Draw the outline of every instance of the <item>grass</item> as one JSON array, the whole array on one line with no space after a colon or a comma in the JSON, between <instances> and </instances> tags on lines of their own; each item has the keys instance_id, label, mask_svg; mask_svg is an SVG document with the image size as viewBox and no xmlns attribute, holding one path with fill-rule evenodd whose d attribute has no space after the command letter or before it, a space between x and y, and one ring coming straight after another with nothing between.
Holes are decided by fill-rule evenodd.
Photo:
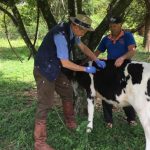
<instances>
[{"instance_id":1,"label":"grass","mask_svg":"<svg viewBox=\"0 0 150 150\"><path fill-rule=\"evenodd\" d=\"M19 62L14 54L10 49L8 44L6 40L0 38L0 150L33 150L33 140L34 118L36 105L35 84L32 73L33 67L33 59L27 61L28 55L28 51L24 44L22 40L11 41L16 52L22 57L23 63ZM57 111L62 119L63 117L61 108L55 108L49 113L48 122L48 142L57 150L123 150L144 150L145 144L144 132L139 122L137 127L131 127L122 119L125 113L119 112L114 113L114 127L111 129L107 129L104 124L103 119L102 110L100 109L96 111L94 121L94 129L92 133L88 134L84 131L86 130L87 118L86 116L77 116L77 119L79 126L75 132L70 133L64 126L58 116ZM148 55L139 49L135 59L142 60L147 60Z\"/></svg>"}]
</instances>

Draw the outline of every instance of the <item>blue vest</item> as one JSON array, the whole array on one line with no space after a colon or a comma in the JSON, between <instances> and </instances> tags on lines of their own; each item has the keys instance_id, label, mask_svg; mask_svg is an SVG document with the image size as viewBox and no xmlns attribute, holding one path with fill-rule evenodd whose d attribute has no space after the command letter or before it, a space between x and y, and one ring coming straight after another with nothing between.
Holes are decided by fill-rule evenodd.
<instances>
[{"instance_id":1,"label":"blue vest","mask_svg":"<svg viewBox=\"0 0 150 150\"><path fill-rule=\"evenodd\" d=\"M41 74L45 77L50 81L55 80L60 72L61 70L61 63L59 58L57 58L57 53L56 46L54 40L54 35L62 33L65 37L68 44L69 56L75 42L74 37L71 41L70 38L70 24L68 23L62 23L53 27L47 34L44 38L41 44L35 57L35 61L34 63L35 67L38 67Z\"/></svg>"}]
</instances>

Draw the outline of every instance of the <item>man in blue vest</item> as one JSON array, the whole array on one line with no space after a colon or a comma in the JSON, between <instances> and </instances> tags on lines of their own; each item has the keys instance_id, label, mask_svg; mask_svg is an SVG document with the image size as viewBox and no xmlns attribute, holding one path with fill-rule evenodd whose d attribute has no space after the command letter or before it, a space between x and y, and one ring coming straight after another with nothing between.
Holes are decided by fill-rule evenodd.
<instances>
[{"instance_id":1,"label":"man in blue vest","mask_svg":"<svg viewBox=\"0 0 150 150\"><path fill-rule=\"evenodd\" d=\"M136 44L133 36L132 33L123 31L122 28L122 18L120 17L111 17L109 21L109 26L111 33L103 38L98 46L96 51L95 52L96 56L97 56L101 53L105 52L107 49L107 59L114 59L115 61L115 65L116 67L120 67L123 63L125 59L130 59L134 56L136 47ZM112 121L113 123L112 116L112 105L111 105L107 103L103 100L102 102L104 115L104 118L106 122L108 127L112 128ZM125 107L123 108L127 117L127 121L128 121L130 125L136 125L135 118L135 112L132 106L128 106L130 107Z\"/></svg>"},{"instance_id":2,"label":"man in blue vest","mask_svg":"<svg viewBox=\"0 0 150 150\"><path fill-rule=\"evenodd\" d=\"M60 96L62 100L64 116L66 126L70 129L74 129L77 127L74 115L73 102L73 91L71 83L61 70L61 67L76 71L81 71L89 73L96 73L96 68L91 66L87 67L81 66L74 63L70 61L70 57L73 45L76 44L80 48L82 52L86 55L92 60L96 62L99 67L104 68L106 64L102 61L98 60L94 53L85 45L81 42L80 37L84 36L87 31L93 31L91 24L92 22L90 18L85 15L79 14L75 17L70 17L70 22L66 23L62 23L57 25L50 30L45 37L41 45L38 50L37 54L35 58L34 71L34 75L37 86L38 100L37 109L35 119L34 140L35 138L34 150L53 150L53 148L46 143L46 125L47 115L52 106L54 97L54 91L56 91Z\"/></svg>"}]
</instances>

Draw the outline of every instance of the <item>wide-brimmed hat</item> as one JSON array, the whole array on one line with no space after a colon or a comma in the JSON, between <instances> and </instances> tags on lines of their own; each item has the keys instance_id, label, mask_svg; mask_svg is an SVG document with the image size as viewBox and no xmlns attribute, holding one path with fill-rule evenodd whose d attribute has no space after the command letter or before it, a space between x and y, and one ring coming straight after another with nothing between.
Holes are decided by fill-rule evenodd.
<instances>
[{"instance_id":1,"label":"wide-brimmed hat","mask_svg":"<svg viewBox=\"0 0 150 150\"><path fill-rule=\"evenodd\" d=\"M121 17L117 16L113 17L112 16L109 20L109 23L111 24L115 23L114 24L122 23L123 21L123 19Z\"/></svg>"},{"instance_id":2,"label":"wide-brimmed hat","mask_svg":"<svg viewBox=\"0 0 150 150\"><path fill-rule=\"evenodd\" d=\"M86 30L90 31L94 31L95 30L91 27L92 21L88 16L81 14L77 14L76 17L70 17L70 20L75 24Z\"/></svg>"}]
</instances>

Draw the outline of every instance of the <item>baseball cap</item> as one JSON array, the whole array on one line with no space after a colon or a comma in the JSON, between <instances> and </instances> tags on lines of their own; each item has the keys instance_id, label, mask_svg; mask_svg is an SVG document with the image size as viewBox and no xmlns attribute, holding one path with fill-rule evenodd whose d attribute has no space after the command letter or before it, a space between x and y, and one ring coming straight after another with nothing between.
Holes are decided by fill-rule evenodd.
<instances>
[{"instance_id":1,"label":"baseball cap","mask_svg":"<svg viewBox=\"0 0 150 150\"><path fill-rule=\"evenodd\" d=\"M109 22L110 23L119 24L117 23L122 23L123 21L121 17L120 17L114 16L116 17L110 17Z\"/></svg>"}]
</instances>

